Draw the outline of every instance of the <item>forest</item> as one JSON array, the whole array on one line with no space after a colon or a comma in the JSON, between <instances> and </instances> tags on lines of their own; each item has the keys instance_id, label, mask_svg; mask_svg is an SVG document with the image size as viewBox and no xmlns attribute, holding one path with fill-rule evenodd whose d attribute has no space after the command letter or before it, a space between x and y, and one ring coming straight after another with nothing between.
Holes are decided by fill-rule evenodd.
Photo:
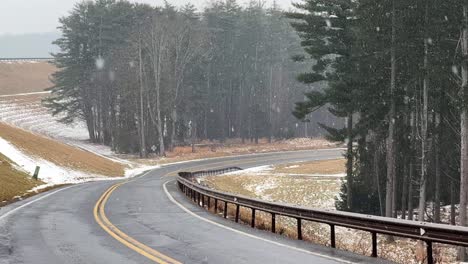
<instances>
[{"instance_id":1,"label":"forest","mask_svg":"<svg viewBox=\"0 0 468 264\"><path fill-rule=\"evenodd\" d=\"M346 117L346 128L329 130L330 139L347 142L347 179L343 185L341 199L337 200L338 209L414 220L466 225L466 207L468 188L468 118L467 113L468 83L468 6L466 1L398 0L387 1L375 0L343 1L307 0L294 5L300 11L287 14L301 38L301 43L308 55L294 57L298 61L315 60L312 70L298 76L301 82L311 84L327 82L325 90L312 90L307 93L307 99L296 104L294 115L301 119L307 119L307 114L328 104L330 112L337 116Z\"/></svg>"},{"instance_id":2,"label":"forest","mask_svg":"<svg viewBox=\"0 0 468 264\"><path fill-rule=\"evenodd\" d=\"M468 4L459 0L438 1L432 0L299 0L288 13L255 0L242 7L234 0L216 1L200 12L190 5L180 8L169 5L158 7L112 0L79 3L69 15L61 19L63 37L55 42L62 51L54 55L59 71L54 77L51 97L44 102L56 114L65 114L62 121L70 122L76 118L86 119L91 140L112 146L117 152L138 152L145 157L154 145L159 155L179 144L204 139L224 141L229 138L257 141L261 137L273 139L308 135L298 128L309 124L318 134L319 128L326 130L329 140L346 143L347 175L336 203L338 209L413 220L467 225L466 208L468 188L468 64Z\"/></svg>"},{"instance_id":3,"label":"forest","mask_svg":"<svg viewBox=\"0 0 468 264\"><path fill-rule=\"evenodd\" d=\"M270 6L254 1L243 7L233 0L214 2L200 12L190 4L178 8L167 3L161 7L111 0L83 1L76 5L69 15L60 19L62 36L55 43L62 50L53 56L59 71L53 76L54 86L50 88L52 96L43 103L65 122L71 122L78 118L86 121L91 141L111 146L117 153L139 153L143 158L153 152L162 156L175 146L208 139L223 142L227 139L234 138L256 142L261 138L276 139L317 135L323 132L316 123L308 125L297 120L291 114L295 102L303 99L309 85L297 82L295 76L312 62L296 63L290 59L292 54L303 53L298 37L277 5ZM339 127L342 121L324 110L310 115L316 120Z\"/></svg>"}]
</instances>

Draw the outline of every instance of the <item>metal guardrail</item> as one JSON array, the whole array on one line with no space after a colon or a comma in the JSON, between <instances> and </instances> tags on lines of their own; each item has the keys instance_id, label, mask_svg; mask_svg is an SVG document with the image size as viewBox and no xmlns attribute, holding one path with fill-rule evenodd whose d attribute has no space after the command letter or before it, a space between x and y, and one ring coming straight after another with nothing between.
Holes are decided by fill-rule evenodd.
<instances>
[{"instance_id":1,"label":"metal guardrail","mask_svg":"<svg viewBox=\"0 0 468 264\"><path fill-rule=\"evenodd\" d=\"M228 203L236 205L235 222L239 222L240 207L250 208L252 213L251 220L251 227L255 228L255 214L257 210L271 214L271 231L276 234L276 216L286 216L297 220L297 239L302 240L302 221L304 220L330 225L330 244L332 248L336 248L336 243L335 226L345 227L370 232L372 239L372 257L378 257L377 246L377 234L388 235L419 240L426 243L427 257L427 263L434 264L432 243L438 243L468 247L468 228L464 227L413 221L330 210L314 209L277 203L268 202L239 195L235 195L211 189L200 185L193 181L196 176L214 175L223 173L234 170L233 168L225 168L227 169L192 172L179 172L177 179L178 185L181 191L199 205L205 207L206 204L209 211L212 198L214 201L214 207L215 213L217 213L219 201L224 203L224 218L227 218Z\"/></svg>"}]
</instances>

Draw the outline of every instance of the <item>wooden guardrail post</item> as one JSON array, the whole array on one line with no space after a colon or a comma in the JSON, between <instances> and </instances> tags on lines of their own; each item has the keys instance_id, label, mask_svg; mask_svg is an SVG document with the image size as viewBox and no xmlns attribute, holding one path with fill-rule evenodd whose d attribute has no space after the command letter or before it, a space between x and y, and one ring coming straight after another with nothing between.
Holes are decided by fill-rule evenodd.
<instances>
[{"instance_id":1,"label":"wooden guardrail post","mask_svg":"<svg viewBox=\"0 0 468 264\"><path fill-rule=\"evenodd\" d=\"M336 240L335 233L335 226L334 224L330 224L330 230L331 246L332 248L336 248L336 242L335 238Z\"/></svg>"},{"instance_id":2,"label":"wooden guardrail post","mask_svg":"<svg viewBox=\"0 0 468 264\"><path fill-rule=\"evenodd\" d=\"M376 232L372 232L372 255L370 256L375 257L377 257L378 253L377 255L377 234Z\"/></svg>"},{"instance_id":3,"label":"wooden guardrail post","mask_svg":"<svg viewBox=\"0 0 468 264\"><path fill-rule=\"evenodd\" d=\"M235 222L237 223L239 220L240 206L239 204L236 204L236 209Z\"/></svg>"},{"instance_id":4,"label":"wooden guardrail post","mask_svg":"<svg viewBox=\"0 0 468 264\"><path fill-rule=\"evenodd\" d=\"M427 251L427 263L429 264L433 264L434 262L433 258L432 241L426 241Z\"/></svg>"},{"instance_id":5,"label":"wooden guardrail post","mask_svg":"<svg viewBox=\"0 0 468 264\"><path fill-rule=\"evenodd\" d=\"M216 214L218 210L218 200L219 199L215 198L215 207L214 205L215 209L214 207L214 213Z\"/></svg>"},{"instance_id":6,"label":"wooden guardrail post","mask_svg":"<svg viewBox=\"0 0 468 264\"><path fill-rule=\"evenodd\" d=\"M254 228L255 228L255 216L256 218L255 214L257 212L255 212L256 210L254 208L250 209L252 210L251 221L251 227Z\"/></svg>"},{"instance_id":7,"label":"wooden guardrail post","mask_svg":"<svg viewBox=\"0 0 468 264\"><path fill-rule=\"evenodd\" d=\"M297 232L298 240L302 240L303 239L302 236L302 222L300 218L297 218Z\"/></svg>"},{"instance_id":8,"label":"wooden guardrail post","mask_svg":"<svg viewBox=\"0 0 468 264\"><path fill-rule=\"evenodd\" d=\"M224 218L227 218L227 214L228 204L229 203L225 202L224 207L224 213L223 211L224 215Z\"/></svg>"},{"instance_id":9,"label":"wooden guardrail post","mask_svg":"<svg viewBox=\"0 0 468 264\"><path fill-rule=\"evenodd\" d=\"M276 218L276 214L274 213L270 214L272 215L271 226L271 231L274 233L276 233L276 220L275 220Z\"/></svg>"}]
</instances>

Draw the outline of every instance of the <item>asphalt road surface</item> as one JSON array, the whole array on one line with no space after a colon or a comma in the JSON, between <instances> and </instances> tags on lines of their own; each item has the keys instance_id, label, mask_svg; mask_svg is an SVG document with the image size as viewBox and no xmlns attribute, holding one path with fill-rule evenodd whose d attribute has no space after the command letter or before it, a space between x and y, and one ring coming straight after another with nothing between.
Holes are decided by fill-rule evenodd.
<instances>
[{"instance_id":1,"label":"asphalt road surface","mask_svg":"<svg viewBox=\"0 0 468 264\"><path fill-rule=\"evenodd\" d=\"M252 155L187 162L164 166L128 181L115 181L95 182L71 186L51 191L0 209L0 263L32 263L37 264L74 263L217 263L383 263L383 260L374 259L283 237L266 231L256 230L244 225L237 224L208 212L192 203L177 190L174 178L175 172L183 170L196 170L238 166L242 168L299 161L333 159L343 156L341 150L317 150L294 152Z\"/></svg>"}]
</instances>

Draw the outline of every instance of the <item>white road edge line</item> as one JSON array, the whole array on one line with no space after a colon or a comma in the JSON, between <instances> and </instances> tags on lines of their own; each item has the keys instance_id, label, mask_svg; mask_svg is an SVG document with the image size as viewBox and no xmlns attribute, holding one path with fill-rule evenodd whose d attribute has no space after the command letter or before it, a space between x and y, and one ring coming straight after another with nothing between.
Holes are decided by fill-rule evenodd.
<instances>
[{"instance_id":1,"label":"white road edge line","mask_svg":"<svg viewBox=\"0 0 468 264\"><path fill-rule=\"evenodd\" d=\"M57 190L53 192L40 197L24 204L20 206L9 211L3 215L0 216L0 220L2 220L6 218L10 215L18 211L23 208L28 206L39 201L48 197L59 192L78 186L79 185L73 185L71 186Z\"/></svg>"},{"instance_id":2,"label":"white road edge line","mask_svg":"<svg viewBox=\"0 0 468 264\"><path fill-rule=\"evenodd\" d=\"M173 198L173 197L169 192L166 186L169 182L174 182L174 180L171 180L164 183L163 186L164 191L169 200L175 204L183 210L189 214L201 220L217 226L245 236L263 241L269 243L279 246L305 253L316 256L344 263L355 263L350 261L321 254L313 252L299 248L273 241L260 237L231 228L210 220L206 218L200 216L191 211Z\"/></svg>"}]
</instances>

